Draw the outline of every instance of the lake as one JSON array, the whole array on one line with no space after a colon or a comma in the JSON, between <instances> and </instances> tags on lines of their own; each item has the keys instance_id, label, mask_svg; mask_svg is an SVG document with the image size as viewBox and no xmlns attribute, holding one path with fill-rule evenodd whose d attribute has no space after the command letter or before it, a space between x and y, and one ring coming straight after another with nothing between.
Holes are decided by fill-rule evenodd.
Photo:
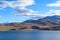
<instances>
[{"instance_id":1,"label":"lake","mask_svg":"<svg viewBox=\"0 0 60 40\"><path fill-rule=\"evenodd\" d=\"M0 40L60 40L60 31L56 31L46 30L32 30L28 31L1 31L0 34Z\"/></svg>"}]
</instances>

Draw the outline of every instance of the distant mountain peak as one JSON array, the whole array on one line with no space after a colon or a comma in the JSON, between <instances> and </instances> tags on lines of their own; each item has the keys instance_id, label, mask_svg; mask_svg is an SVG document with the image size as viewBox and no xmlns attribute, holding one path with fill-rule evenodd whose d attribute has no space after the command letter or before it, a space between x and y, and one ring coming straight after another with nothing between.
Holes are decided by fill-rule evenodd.
<instances>
[{"instance_id":1,"label":"distant mountain peak","mask_svg":"<svg viewBox=\"0 0 60 40\"><path fill-rule=\"evenodd\" d=\"M53 16L49 16L42 18L44 19L55 20L60 20L60 16L59 15L55 15Z\"/></svg>"},{"instance_id":2,"label":"distant mountain peak","mask_svg":"<svg viewBox=\"0 0 60 40\"><path fill-rule=\"evenodd\" d=\"M22 23L33 23L41 25L60 25L60 17L59 15L55 15L53 16L49 16L42 18L35 20L27 20ZM58 19L59 21L59 22L57 21Z\"/></svg>"}]
</instances>

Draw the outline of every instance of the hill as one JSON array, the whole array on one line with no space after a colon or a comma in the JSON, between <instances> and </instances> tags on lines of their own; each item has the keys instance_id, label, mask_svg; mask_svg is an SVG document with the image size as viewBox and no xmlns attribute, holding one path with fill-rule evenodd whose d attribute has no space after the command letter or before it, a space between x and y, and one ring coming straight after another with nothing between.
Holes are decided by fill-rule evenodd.
<instances>
[{"instance_id":1,"label":"hill","mask_svg":"<svg viewBox=\"0 0 60 40\"><path fill-rule=\"evenodd\" d=\"M49 16L35 20L27 20L21 23L15 22L17 23L6 23L0 24L0 30L31 30L35 29L40 30L60 30L60 16L55 15L53 16Z\"/></svg>"}]
</instances>

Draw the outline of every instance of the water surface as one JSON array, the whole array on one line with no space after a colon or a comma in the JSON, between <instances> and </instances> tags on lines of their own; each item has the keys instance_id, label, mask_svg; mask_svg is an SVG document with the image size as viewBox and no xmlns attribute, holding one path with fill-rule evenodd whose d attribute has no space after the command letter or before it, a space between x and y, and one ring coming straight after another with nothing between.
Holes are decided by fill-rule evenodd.
<instances>
[{"instance_id":1,"label":"water surface","mask_svg":"<svg viewBox=\"0 0 60 40\"><path fill-rule=\"evenodd\" d=\"M29 31L1 31L0 34L0 40L60 40L60 31L54 31L44 30L46 31L42 30L33 30Z\"/></svg>"}]
</instances>

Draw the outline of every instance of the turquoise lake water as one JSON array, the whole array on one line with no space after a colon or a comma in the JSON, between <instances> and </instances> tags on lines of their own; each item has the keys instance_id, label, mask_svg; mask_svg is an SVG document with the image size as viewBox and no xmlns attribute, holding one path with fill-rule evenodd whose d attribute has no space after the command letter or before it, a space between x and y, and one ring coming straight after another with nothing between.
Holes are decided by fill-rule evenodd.
<instances>
[{"instance_id":1,"label":"turquoise lake water","mask_svg":"<svg viewBox=\"0 0 60 40\"><path fill-rule=\"evenodd\" d=\"M46 31L42 30L33 30L29 31L1 31L0 34L0 40L60 40L60 31L54 31L44 30Z\"/></svg>"}]
</instances>

